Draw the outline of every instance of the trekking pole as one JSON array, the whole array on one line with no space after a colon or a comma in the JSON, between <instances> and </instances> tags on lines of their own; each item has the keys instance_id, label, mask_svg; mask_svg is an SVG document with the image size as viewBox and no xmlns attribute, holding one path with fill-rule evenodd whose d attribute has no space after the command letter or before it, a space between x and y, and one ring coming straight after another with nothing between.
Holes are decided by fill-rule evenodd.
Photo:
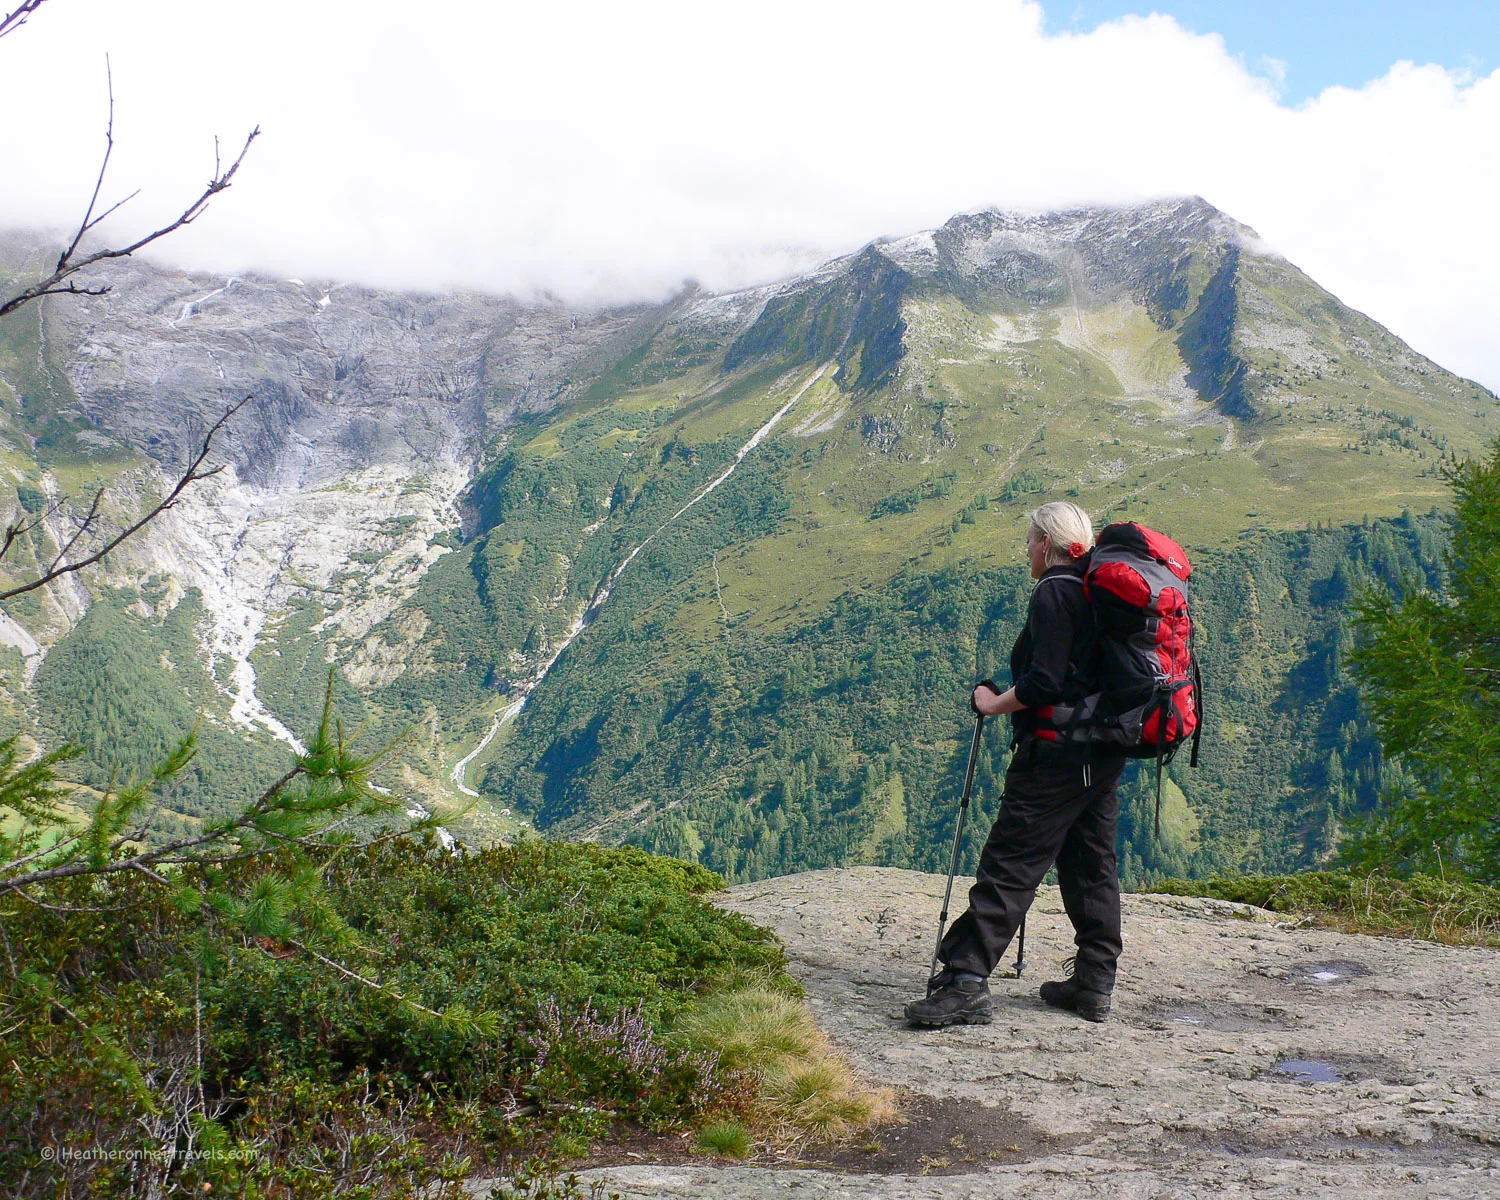
<instances>
[{"instance_id":1,"label":"trekking pole","mask_svg":"<svg viewBox=\"0 0 1500 1200\"><path fill-rule=\"evenodd\" d=\"M950 867L929 978L928 995L932 990L932 981L937 975L940 950L948 917L953 884L957 869L962 839L965 828L985 718L984 713L977 713L976 721L966 773L959 814L950 861Z\"/></svg>"}]
</instances>

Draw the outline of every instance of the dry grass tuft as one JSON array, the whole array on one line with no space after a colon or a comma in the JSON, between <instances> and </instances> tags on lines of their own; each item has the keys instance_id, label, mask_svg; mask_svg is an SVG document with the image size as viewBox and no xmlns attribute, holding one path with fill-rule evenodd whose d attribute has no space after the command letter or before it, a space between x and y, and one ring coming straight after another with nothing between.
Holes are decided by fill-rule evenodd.
<instances>
[{"instance_id":1,"label":"dry grass tuft","mask_svg":"<svg viewBox=\"0 0 1500 1200\"><path fill-rule=\"evenodd\" d=\"M831 1055L813 1061L775 1070L765 1075L763 1097L767 1108L785 1123L810 1135L811 1140L820 1142L838 1140L856 1131L892 1118L896 1109L889 1089L872 1089L860 1083L850 1066L841 1058Z\"/></svg>"},{"instance_id":2,"label":"dry grass tuft","mask_svg":"<svg viewBox=\"0 0 1500 1200\"><path fill-rule=\"evenodd\" d=\"M686 1017L679 1031L696 1049L717 1051L724 1066L755 1079L756 1098L748 1107L756 1124L765 1127L775 1141L825 1144L892 1118L896 1110L891 1089L873 1087L861 1080L849 1062L833 1048L803 1001L759 985L711 996Z\"/></svg>"}]
</instances>

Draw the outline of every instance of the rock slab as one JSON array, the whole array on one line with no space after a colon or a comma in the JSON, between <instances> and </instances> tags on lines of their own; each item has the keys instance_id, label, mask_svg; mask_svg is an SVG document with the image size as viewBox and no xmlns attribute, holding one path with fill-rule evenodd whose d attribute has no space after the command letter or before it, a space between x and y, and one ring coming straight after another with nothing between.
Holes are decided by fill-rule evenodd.
<instances>
[{"instance_id":1,"label":"rock slab","mask_svg":"<svg viewBox=\"0 0 1500 1200\"><path fill-rule=\"evenodd\" d=\"M630 1165L588 1173L628 1198L708 1196L739 1200L786 1196L918 1200L1019 1195L1040 1199L1208 1196L1403 1198L1500 1196L1500 951L1282 927L1275 915L1246 905L1168 896L1128 895L1124 900L1125 951L1112 1017L1097 1027L1040 1004L1035 992L1072 951L1072 932L1055 888L1042 888L1029 915L1026 976L1013 978L1013 950L990 982L996 1004L993 1024L918 1031L900 1020L901 1006L924 988L945 878L895 869L860 867L817 871L730 888L718 902L776 931L826 1031L866 1075L923 1096L963 1099L994 1110L997 1121L1025 1120L1035 1135L1033 1156L1022 1162L963 1162L963 1154L930 1158L914 1173L896 1175L712 1164ZM961 912L964 880L958 881L953 908Z\"/></svg>"}]
</instances>

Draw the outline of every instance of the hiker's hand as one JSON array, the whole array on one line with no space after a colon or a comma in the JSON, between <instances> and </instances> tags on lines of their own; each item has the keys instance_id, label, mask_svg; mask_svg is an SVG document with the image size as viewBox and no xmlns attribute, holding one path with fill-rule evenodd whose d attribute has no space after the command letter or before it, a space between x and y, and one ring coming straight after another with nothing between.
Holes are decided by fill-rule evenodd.
<instances>
[{"instance_id":1,"label":"hiker's hand","mask_svg":"<svg viewBox=\"0 0 1500 1200\"><path fill-rule=\"evenodd\" d=\"M987 716L999 715L1003 710L1001 704L1001 694L987 683L981 683L974 688L971 698L971 708L977 713Z\"/></svg>"}]
</instances>

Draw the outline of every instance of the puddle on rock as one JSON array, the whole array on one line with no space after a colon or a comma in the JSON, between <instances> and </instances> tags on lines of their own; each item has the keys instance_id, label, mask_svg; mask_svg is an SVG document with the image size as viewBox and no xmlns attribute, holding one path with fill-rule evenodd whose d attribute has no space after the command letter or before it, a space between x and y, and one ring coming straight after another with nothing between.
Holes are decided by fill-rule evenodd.
<instances>
[{"instance_id":1,"label":"puddle on rock","mask_svg":"<svg viewBox=\"0 0 1500 1200\"><path fill-rule=\"evenodd\" d=\"M1263 1007L1230 1003L1195 1005L1181 1005L1169 1003L1158 1003L1149 1011L1145 1025L1155 1029L1178 1028L1199 1029L1223 1033L1244 1033L1286 1029L1288 1024L1279 1014Z\"/></svg>"},{"instance_id":2,"label":"puddle on rock","mask_svg":"<svg viewBox=\"0 0 1500 1200\"><path fill-rule=\"evenodd\" d=\"M1337 985L1371 975L1371 970L1366 965L1354 960L1334 960L1330 961L1299 964L1288 977L1294 981L1324 987Z\"/></svg>"},{"instance_id":3,"label":"puddle on rock","mask_svg":"<svg viewBox=\"0 0 1500 1200\"><path fill-rule=\"evenodd\" d=\"M1300 1051L1290 1050L1285 1058L1278 1060L1270 1069L1271 1076L1299 1083L1336 1082L1350 1083L1368 1080L1378 1080L1392 1086L1408 1086L1419 1081L1409 1069L1385 1057L1308 1048Z\"/></svg>"},{"instance_id":4,"label":"puddle on rock","mask_svg":"<svg viewBox=\"0 0 1500 1200\"><path fill-rule=\"evenodd\" d=\"M1310 1059L1285 1059L1276 1063L1272 1069L1273 1073L1288 1076L1298 1083L1338 1082L1345 1078L1333 1064L1324 1060Z\"/></svg>"},{"instance_id":5,"label":"puddle on rock","mask_svg":"<svg viewBox=\"0 0 1500 1200\"><path fill-rule=\"evenodd\" d=\"M1056 1154L1089 1140L1089 1135L1047 1135L1007 1108L990 1107L975 1099L909 1094L903 1098L899 1116L892 1122L857 1135L836 1146L806 1151L807 1159L794 1165L834 1170L846 1174L960 1175L981 1173L994 1166L1010 1165Z\"/></svg>"}]
</instances>

